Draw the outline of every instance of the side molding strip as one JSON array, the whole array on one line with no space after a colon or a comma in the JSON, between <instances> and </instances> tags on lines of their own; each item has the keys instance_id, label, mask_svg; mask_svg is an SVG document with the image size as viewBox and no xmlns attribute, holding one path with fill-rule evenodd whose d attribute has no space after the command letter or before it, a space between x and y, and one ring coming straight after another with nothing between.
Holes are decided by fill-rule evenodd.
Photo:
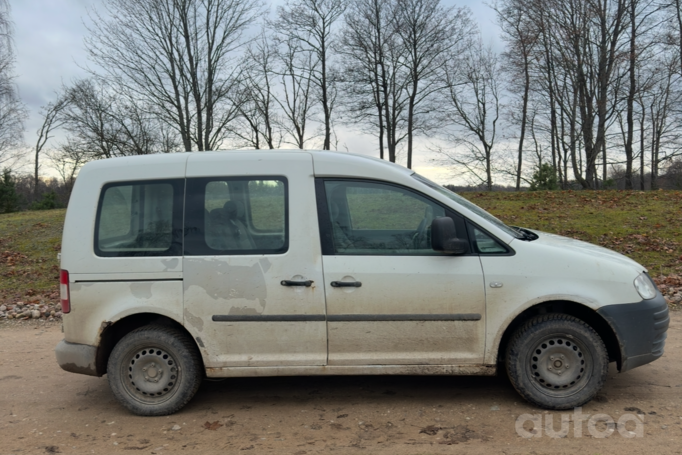
<instances>
[{"instance_id":1,"label":"side molding strip","mask_svg":"<svg viewBox=\"0 0 682 455\"><path fill-rule=\"evenodd\" d=\"M369 314L354 314L352 315L328 315L326 319L330 322L353 322L388 321L477 321L482 319L481 314L385 314L379 314L375 315Z\"/></svg>"},{"instance_id":2,"label":"side molding strip","mask_svg":"<svg viewBox=\"0 0 682 455\"><path fill-rule=\"evenodd\" d=\"M211 317L214 322L323 322L326 320L325 315L319 314L321 315L215 315Z\"/></svg>"},{"instance_id":3,"label":"side molding strip","mask_svg":"<svg viewBox=\"0 0 682 455\"><path fill-rule=\"evenodd\" d=\"M310 315L215 315L211 317L214 322L322 322L326 321L333 322L386 322L391 321L395 322L410 321L478 321L482 318L481 314L412 314L378 315L366 314L352 315Z\"/></svg>"}]
</instances>

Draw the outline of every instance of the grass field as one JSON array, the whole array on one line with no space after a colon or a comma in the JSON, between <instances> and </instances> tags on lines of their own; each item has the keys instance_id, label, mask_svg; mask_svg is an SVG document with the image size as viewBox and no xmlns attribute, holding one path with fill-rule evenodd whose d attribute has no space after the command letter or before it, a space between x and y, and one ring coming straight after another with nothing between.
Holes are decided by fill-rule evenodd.
<instances>
[{"instance_id":1,"label":"grass field","mask_svg":"<svg viewBox=\"0 0 682 455\"><path fill-rule=\"evenodd\" d=\"M569 191L564 192L482 193L463 193L466 198L489 211L507 224L554 233L594 243L622 253L645 265L653 276L682 273L682 191L635 192L615 191Z\"/></svg>"},{"instance_id":2,"label":"grass field","mask_svg":"<svg viewBox=\"0 0 682 455\"><path fill-rule=\"evenodd\" d=\"M682 274L682 191L638 192L608 191L593 192L583 191L569 192L482 193L462 193L463 196L494 214L508 224L555 233L601 245L627 255L649 268L652 276ZM65 210L51 210L0 215L0 300L15 299L38 294L53 294L57 291L58 277L57 254L60 250L61 234Z\"/></svg>"},{"instance_id":3,"label":"grass field","mask_svg":"<svg viewBox=\"0 0 682 455\"><path fill-rule=\"evenodd\" d=\"M32 211L0 215L0 285L0 296L2 300L50 293L54 294L58 291L59 267L57 256L61 247L61 237L65 211L66 210Z\"/></svg>"}]
</instances>

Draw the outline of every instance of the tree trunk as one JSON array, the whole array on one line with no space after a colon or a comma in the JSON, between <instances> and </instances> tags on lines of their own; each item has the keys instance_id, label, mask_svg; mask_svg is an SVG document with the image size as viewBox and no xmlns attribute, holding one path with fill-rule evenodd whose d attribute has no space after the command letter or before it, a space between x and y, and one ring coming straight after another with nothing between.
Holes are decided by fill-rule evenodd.
<instances>
[{"instance_id":1,"label":"tree trunk","mask_svg":"<svg viewBox=\"0 0 682 455\"><path fill-rule=\"evenodd\" d=\"M636 88L636 61L637 57L636 40L637 27L636 24L636 8L637 0L630 0L630 16L631 28L629 60L629 86L627 102L627 134L625 144L625 157L626 161L625 180L625 189L629 190L633 189L633 157L634 113L634 103Z\"/></svg>"},{"instance_id":2,"label":"tree trunk","mask_svg":"<svg viewBox=\"0 0 682 455\"><path fill-rule=\"evenodd\" d=\"M528 57L527 53L524 51L524 89L522 111L521 127L518 151L517 173L516 180L516 191L520 191L523 155L523 146L524 142L527 118L527 111L530 82L530 77Z\"/></svg>"}]
</instances>

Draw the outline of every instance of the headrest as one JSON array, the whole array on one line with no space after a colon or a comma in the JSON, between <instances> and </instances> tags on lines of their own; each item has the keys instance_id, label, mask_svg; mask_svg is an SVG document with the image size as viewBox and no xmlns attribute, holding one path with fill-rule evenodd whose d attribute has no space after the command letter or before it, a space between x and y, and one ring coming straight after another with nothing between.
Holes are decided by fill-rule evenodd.
<instances>
[{"instance_id":1,"label":"headrest","mask_svg":"<svg viewBox=\"0 0 682 455\"><path fill-rule=\"evenodd\" d=\"M244 204L240 201L232 201L234 205L236 208L236 216L238 219L243 220L245 215Z\"/></svg>"},{"instance_id":2,"label":"headrest","mask_svg":"<svg viewBox=\"0 0 682 455\"><path fill-rule=\"evenodd\" d=\"M235 202L233 201L228 201L224 204L223 209L225 210L226 216L230 219L237 219L238 215L238 208Z\"/></svg>"}]
</instances>

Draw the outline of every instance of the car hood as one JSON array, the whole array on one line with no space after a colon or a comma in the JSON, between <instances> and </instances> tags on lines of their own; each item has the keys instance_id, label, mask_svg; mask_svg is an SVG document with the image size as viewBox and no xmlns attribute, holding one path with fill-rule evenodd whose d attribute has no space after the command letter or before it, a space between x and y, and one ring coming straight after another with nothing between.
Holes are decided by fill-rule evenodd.
<instances>
[{"instance_id":1,"label":"car hood","mask_svg":"<svg viewBox=\"0 0 682 455\"><path fill-rule=\"evenodd\" d=\"M645 267L628 257L612 250L586 242L554 234L531 230L538 235L538 239L534 241L544 246L553 247L561 249L569 249L573 251L587 255L591 257L610 261L624 265L638 268L641 271L646 271Z\"/></svg>"}]
</instances>

